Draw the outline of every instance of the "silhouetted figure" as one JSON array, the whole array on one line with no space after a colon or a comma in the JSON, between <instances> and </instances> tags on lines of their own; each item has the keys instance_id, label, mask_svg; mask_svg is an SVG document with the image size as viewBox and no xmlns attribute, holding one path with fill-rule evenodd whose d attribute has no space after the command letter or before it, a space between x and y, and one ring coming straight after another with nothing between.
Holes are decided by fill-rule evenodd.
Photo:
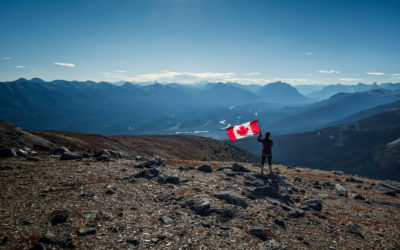
<instances>
[{"instance_id":1,"label":"silhouetted figure","mask_svg":"<svg viewBox=\"0 0 400 250\"><path fill-rule=\"evenodd\" d=\"M272 154L271 147L273 146L273 142L274 141L270 140L270 132L266 132L265 134L265 138L260 138L262 137L261 133L258 137L258 141L262 143L263 144L262 155L261 170L261 174L263 174L264 164L267 156L269 168L270 174L272 174Z\"/></svg>"}]
</instances>

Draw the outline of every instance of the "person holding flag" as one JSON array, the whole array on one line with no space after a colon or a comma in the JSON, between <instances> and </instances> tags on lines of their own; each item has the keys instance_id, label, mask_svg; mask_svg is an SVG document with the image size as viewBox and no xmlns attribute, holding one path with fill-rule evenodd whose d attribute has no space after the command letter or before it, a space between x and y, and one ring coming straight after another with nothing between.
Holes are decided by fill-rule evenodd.
<instances>
[{"instance_id":1,"label":"person holding flag","mask_svg":"<svg viewBox=\"0 0 400 250\"><path fill-rule=\"evenodd\" d=\"M231 141L241 139L250 136L259 134L258 139L263 145L262 153L261 158L261 174L263 174L264 164L267 156L268 161L270 174L272 174L272 155L271 148L274 142L270 138L270 132L265 132L265 138L261 138L262 134L260 129L258 125L258 119L253 121L247 122L243 124L234 126L227 128L227 133Z\"/></svg>"},{"instance_id":2,"label":"person holding flag","mask_svg":"<svg viewBox=\"0 0 400 250\"><path fill-rule=\"evenodd\" d=\"M260 135L258 137L258 142L261 142L263 145L262 154L261 159L262 157L261 166L261 174L263 174L264 165L266 157L267 157L268 161L269 169L270 174L272 174L272 151L271 149L273 145L273 141L270 138L270 133L269 131L265 133L265 137L264 138L260 138L262 137L261 132Z\"/></svg>"}]
</instances>

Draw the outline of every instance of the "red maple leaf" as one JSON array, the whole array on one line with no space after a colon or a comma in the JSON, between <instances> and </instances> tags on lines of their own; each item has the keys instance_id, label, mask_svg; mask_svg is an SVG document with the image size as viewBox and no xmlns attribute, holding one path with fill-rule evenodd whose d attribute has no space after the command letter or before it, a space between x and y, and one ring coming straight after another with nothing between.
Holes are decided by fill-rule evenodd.
<instances>
[{"instance_id":1,"label":"red maple leaf","mask_svg":"<svg viewBox=\"0 0 400 250\"><path fill-rule=\"evenodd\" d=\"M240 126L238 130L236 130L237 134L241 135L242 136L246 135L249 129L250 128L243 127L245 126Z\"/></svg>"}]
</instances>

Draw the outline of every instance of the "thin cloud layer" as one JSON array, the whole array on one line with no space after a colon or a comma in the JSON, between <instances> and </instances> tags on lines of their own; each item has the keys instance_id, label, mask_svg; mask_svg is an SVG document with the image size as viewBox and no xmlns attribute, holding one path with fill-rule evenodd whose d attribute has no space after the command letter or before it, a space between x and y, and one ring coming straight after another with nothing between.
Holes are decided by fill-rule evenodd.
<instances>
[{"instance_id":1,"label":"thin cloud layer","mask_svg":"<svg viewBox=\"0 0 400 250\"><path fill-rule=\"evenodd\" d=\"M190 82L203 81L207 80L208 81L227 81L233 77L236 73L228 72L230 73L210 72L197 73L189 72L183 72L165 71L160 73L155 73L141 74L129 77L123 77L127 80L138 82L158 81L163 82L167 82L174 81L186 83Z\"/></svg>"},{"instance_id":2,"label":"thin cloud layer","mask_svg":"<svg viewBox=\"0 0 400 250\"><path fill-rule=\"evenodd\" d=\"M385 74L381 72L380 72L367 72L366 74L370 75L381 76Z\"/></svg>"},{"instance_id":3,"label":"thin cloud layer","mask_svg":"<svg viewBox=\"0 0 400 250\"><path fill-rule=\"evenodd\" d=\"M20 65L16 66L14 67L16 68L24 68L24 66Z\"/></svg>"},{"instance_id":4,"label":"thin cloud layer","mask_svg":"<svg viewBox=\"0 0 400 250\"><path fill-rule=\"evenodd\" d=\"M350 82L351 82L360 81L358 82L362 81L362 79L356 78L339 78L339 81Z\"/></svg>"},{"instance_id":5,"label":"thin cloud layer","mask_svg":"<svg viewBox=\"0 0 400 250\"><path fill-rule=\"evenodd\" d=\"M75 64L70 63L58 62L54 62L55 65L63 66L68 67L76 67Z\"/></svg>"},{"instance_id":6,"label":"thin cloud layer","mask_svg":"<svg viewBox=\"0 0 400 250\"><path fill-rule=\"evenodd\" d=\"M316 72L328 74L333 74L334 73L339 74L340 72L341 71L333 70L319 70Z\"/></svg>"}]
</instances>

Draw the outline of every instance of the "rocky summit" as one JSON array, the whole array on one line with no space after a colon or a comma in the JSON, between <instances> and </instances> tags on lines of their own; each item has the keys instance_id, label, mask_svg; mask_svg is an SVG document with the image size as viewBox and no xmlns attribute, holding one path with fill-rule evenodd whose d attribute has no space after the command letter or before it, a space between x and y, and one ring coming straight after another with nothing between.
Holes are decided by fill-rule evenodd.
<instances>
[{"instance_id":1,"label":"rocky summit","mask_svg":"<svg viewBox=\"0 0 400 250\"><path fill-rule=\"evenodd\" d=\"M200 141L195 137L162 137L163 144L137 144L133 147L128 147L136 138L106 138L94 135L42 132L35 135L8 125L6 133L1 134L3 154L0 158L0 177L2 189L0 199L0 249L55 249L66 248L89 249L332 249L400 249L400 183L395 181L383 181L347 175L339 171L323 171L294 166L273 165L273 172L261 175L259 165L237 161L233 156L237 149L226 147L230 153L222 150L225 146L221 143L214 145L220 149L211 156L205 143L200 144L204 149L189 150L189 144ZM202 159L195 158L198 152ZM150 140L158 137L145 137Z\"/></svg>"},{"instance_id":2,"label":"rocky summit","mask_svg":"<svg viewBox=\"0 0 400 250\"><path fill-rule=\"evenodd\" d=\"M40 161L30 161L23 157L15 156L1 159L0 177L2 182L0 238L2 249L51 249L66 248L89 249L116 249L127 248L150 249L296 249L300 248L321 249L347 249L356 246L360 248L395 249L400 247L399 229L400 213L399 183L381 181L304 168L274 165L273 174L259 175L259 169L250 164L227 162L182 160L132 156L111 157L106 161L99 161L96 155L84 158L61 159L51 153L39 152ZM137 167L140 161L145 167ZM213 171L198 171L204 168ZM344 188L348 195L344 195Z\"/></svg>"}]
</instances>

